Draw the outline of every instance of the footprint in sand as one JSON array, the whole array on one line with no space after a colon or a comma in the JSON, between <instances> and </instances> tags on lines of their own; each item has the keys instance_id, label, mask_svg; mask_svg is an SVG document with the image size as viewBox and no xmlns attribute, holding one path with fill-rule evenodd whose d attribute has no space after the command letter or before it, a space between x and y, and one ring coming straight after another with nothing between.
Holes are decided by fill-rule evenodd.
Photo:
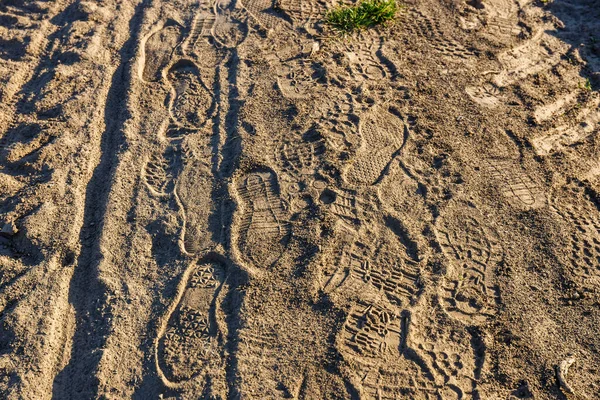
<instances>
[{"instance_id":1,"label":"footprint in sand","mask_svg":"<svg viewBox=\"0 0 600 400\"><path fill-rule=\"evenodd\" d=\"M462 370L462 366L456 354L451 354L457 367L458 376L452 376L439 368L435 362L429 362L430 355L411 340L411 314L405 311L401 312L381 305L359 302L351 309L343 328L338 336L337 344L346 364L342 364L342 368L346 369L349 377L349 383L361 394L361 398L376 399L397 399L401 398L420 399L463 399L468 392L473 383L461 376L470 372ZM433 356L448 357L445 352L435 349ZM465 385L468 389L461 389Z\"/></svg>"},{"instance_id":2,"label":"footprint in sand","mask_svg":"<svg viewBox=\"0 0 600 400\"><path fill-rule=\"evenodd\" d=\"M498 54L498 60L502 66L502 70L492 78L492 82L498 87L507 87L523 80L530 76L544 72L549 70L561 62L562 55L568 51L569 46L550 34L544 29L540 29L533 37L522 44Z\"/></svg>"},{"instance_id":3,"label":"footprint in sand","mask_svg":"<svg viewBox=\"0 0 600 400\"><path fill-rule=\"evenodd\" d=\"M184 273L176 298L159 331L156 347L156 363L161 377L169 387L180 385L200 375L209 368L217 366L221 363L222 345L222 338L217 323L221 311L217 299L225 281L225 266L217 261L205 261L193 265Z\"/></svg>"},{"instance_id":4,"label":"footprint in sand","mask_svg":"<svg viewBox=\"0 0 600 400\"><path fill-rule=\"evenodd\" d=\"M299 0L279 0L277 4L279 10L290 18L294 26L301 26L310 29L314 29L311 25L318 21L321 21L329 8L324 0L305 1Z\"/></svg>"},{"instance_id":5,"label":"footprint in sand","mask_svg":"<svg viewBox=\"0 0 600 400\"><path fill-rule=\"evenodd\" d=\"M231 2L228 0L224 0L222 5L217 4L216 8L217 12L215 17L215 21L212 30L212 34L215 41L218 46L229 49L235 49L246 39L249 30L247 25L248 15L244 9L238 8L232 11L227 3Z\"/></svg>"},{"instance_id":6,"label":"footprint in sand","mask_svg":"<svg viewBox=\"0 0 600 400\"><path fill-rule=\"evenodd\" d=\"M359 125L359 131L361 138L361 144L354 159L344 173L344 180L352 185L361 186L374 185L380 178L391 161L401 151L408 133L408 128L398 115L380 107L375 107L364 118Z\"/></svg>"},{"instance_id":7,"label":"footprint in sand","mask_svg":"<svg viewBox=\"0 0 600 400\"><path fill-rule=\"evenodd\" d=\"M485 218L479 210L466 204L458 204L454 208L443 214L436 223L435 233L443 251L449 261L447 276L441 288L441 294L444 307L448 314L458 320L468 324L484 322L487 317L495 314L496 304L498 296L494 270L503 258L503 250L499 243L499 239L496 232L490 228L484 227L481 221Z\"/></svg>"},{"instance_id":8,"label":"footprint in sand","mask_svg":"<svg viewBox=\"0 0 600 400\"><path fill-rule=\"evenodd\" d=\"M212 199L214 178L210 165L210 147L209 138L204 137L196 139L196 149L204 148L203 156L196 155L192 152L183 150L178 144L167 146L163 153L157 153L150 157L142 170L142 179L151 194L156 197L162 198L174 196L178 204L183 222L180 238L180 247L183 253L191 255L207 250L214 244L213 240L214 234L218 234L220 228L212 222L214 217L218 218L218 207ZM182 150L185 154L181 155Z\"/></svg>"},{"instance_id":9,"label":"footprint in sand","mask_svg":"<svg viewBox=\"0 0 600 400\"><path fill-rule=\"evenodd\" d=\"M170 68L167 77L172 89L169 108L173 122L178 125L187 128L200 128L208 121L213 114L216 107L215 102L210 90L206 86L201 77L200 71L196 65L191 61L183 59L179 61Z\"/></svg>"},{"instance_id":10,"label":"footprint in sand","mask_svg":"<svg viewBox=\"0 0 600 400\"><path fill-rule=\"evenodd\" d=\"M276 67L277 81L277 85L283 96L290 99L301 100L305 100L319 95L319 82L322 78L323 74L318 64L314 63L309 60L298 59L283 61Z\"/></svg>"},{"instance_id":11,"label":"footprint in sand","mask_svg":"<svg viewBox=\"0 0 600 400\"><path fill-rule=\"evenodd\" d=\"M289 23L278 15L273 5L273 1L269 0L244 0L241 4L256 21L267 30L275 29L280 25L284 24L289 25Z\"/></svg>"},{"instance_id":12,"label":"footprint in sand","mask_svg":"<svg viewBox=\"0 0 600 400\"><path fill-rule=\"evenodd\" d=\"M377 234L358 232L349 225L344 223L339 223L336 227L336 234L332 241L331 252L323 252L323 275L322 288L325 293L334 293L344 296L358 297L366 301L376 299L380 303L385 302L395 307L400 306L407 306L417 298L421 289L420 279L421 273L419 264L413 259L407 255L407 249L394 238L394 234L387 230Z\"/></svg>"},{"instance_id":13,"label":"footprint in sand","mask_svg":"<svg viewBox=\"0 0 600 400\"><path fill-rule=\"evenodd\" d=\"M141 176L143 181L148 189L154 196L161 197L169 196L173 191L173 174L175 158L174 150L172 147L168 147L163 153L153 153L143 167Z\"/></svg>"},{"instance_id":14,"label":"footprint in sand","mask_svg":"<svg viewBox=\"0 0 600 400\"><path fill-rule=\"evenodd\" d=\"M486 351L479 334L475 331L461 325L457 322L450 322L441 325L431 316L436 314L432 312L419 315L415 313L411 315L409 334L408 348L415 348L415 354L419 355L432 373L439 388L440 397L433 397L444 399L475 399L480 398L479 383L476 378L486 366Z\"/></svg>"},{"instance_id":15,"label":"footprint in sand","mask_svg":"<svg viewBox=\"0 0 600 400\"><path fill-rule=\"evenodd\" d=\"M543 206L547 203L541 186L536 184L532 179L520 165L518 160L507 158L487 159L487 166L485 169L490 177L497 183L498 187L504 196L514 205L525 209L538 208Z\"/></svg>"},{"instance_id":16,"label":"footprint in sand","mask_svg":"<svg viewBox=\"0 0 600 400\"><path fill-rule=\"evenodd\" d=\"M194 52L198 43L201 38L206 40L212 36L212 32L215 22L215 15L213 10L208 2L201 2L199 5L199 9L195 16L187 39L183 46L186 54L190 54Z\"/></svg>"},{"instance_id":17,"label":"footprint in sand","mask_svg":"<svg viewBox=\"0 0 600 400\"><path fill-rule=\"evenodd\" d=\"M532 38L517 46L508 49L498 54L497 57L502 69L492 75L489 82L484 83L481 87L466 87L466 92L472 100L484 107L493 108L499 106L504 100L502 93L503 89L522 81L533 75L545 72L559 64L563 54L567 52L569 46L547 33L545 29L540 29Z\"/></svg>"},{"instance_id":18,"label":"footprint in sand","mask_svg":"<svg viewBox=\"0 0 600 400\"><path fill-rule=\"evenodd\" d=\"M540 136L532 138L531 142L535 151L539 155L546 156L558 152L563 152L579 144L584 143L597 132L600 125L600 99L595 99L584 105L578 103L577 107L581 107L574 119L561 124ZM576 97L572 95L553 105L555 110L560 110L566 103L575 101ZM551 107L545 114L551 116L553 111Z\"/></svg>"},{"instance_id":19,"label":"footprint in sand","mask_svg":"<svg viewBox=\"0 0 600 400\"><path fill-rule=\"evenodd\" d=\"M241 178L236 184L236 192L239 199L239 216L237 244L242 255L256 267L263 268L271 266L282 254L289 238L289 227L284 218L285 214L279 194L276 176L273 172L260 172L256 171L248 174Z\"/></svg>"},{"instance_id":20,"label":"footprint in sand","mask_svg":"<svg viewBox=\"0 0 600 400\"><path fill-rule=\"evenodd\" d=\"M178 24L170 20L162 26L164 27L154 31L145 39L145 43L143 47L143 68L141 72L141 79L148 82L160 81L162 69L166 67L175 49L178 45L181 39L181 29Z\"/></svg>"},{"instance_id":21,"label":"footprint in sand","mask_svg":"<svg viewBox=\"0 0 600 400\"><path fill-rule=\"evenodd\" d=\"M326 144L324 138L317 132L311 130L301 135L286 135L273 141L274 154L272 158L286 175L298 181L303 181L308 177L314 175L319 168L322 158L326 152Z\"/></svg>"},{"instance_id":22,"label":"footprint in sand","mask_svg":"<svg viewBox=\"0 0 600 400\"><path fill-rule=\"evenodd\" d=\"M181 246L183 251L188 254L196 254L201 251L208 249L212 244L210 224L210 217L216 215L216 206L212 200L213 184L213 176L208 166L204 163L198 161L194 161L185 166L177 183L175 188L175 192L178 201L183 210L184 224L181 235Z\"/></svg>"},{"instance_id":23,"label":"footprint in sand","mask_svg":"<svg viewBox=\"0 0 600 400\"><path fill-rule=\"evenodd\" d=\"M512 0L488 0L482 3L483 7L486 11L486 23L484 32L484 36L493 41L508 42L516 39L521 32L519 24L519 16L520 8L516 1Z\"/></svg>"},{"instance_id":24,"label":"footprint in sand","mask_svg":"<svg viewBox=\"0 0 600 400\"><path fill-rule=\"evenodd\" d=\"M494 108L500 105L503 99L500 89L490 83L485 83L481 86L475 86L467 87L465 90L469 97L476 103L482 106L490 108Z\"/></svg>"},{"instance_id":25,"label":"footprint in sand","mask_svg":"<svg viewBox=\"0 0 600 400\"><path fill-rule=\"evenodd\" d=\"M331 214L343 221L354 223L358 221L359 214L363 214L367 204L352 190L345 190L327 187L326 183L320 183L318 180L320 187L316 188L319 193L319 203Z\"/></svg>"},{"instance_id":26,"label":"footprint in sand","mask_svg":"<svg viewBox=\"0 0 600 400\"><path fill-rule=\"evenodd\" d=\"M438 18L429 16L415 8L410 8L405 12L401 13L400 17L407 31L424 40L435 50L445 56L451 57L455 59L468 59L474 56L474 53L466 48L459 42L451 38L446 32L441 29L443 25Z\"/></svg>"},{"instance_id":27,"label":"footprint in sand","mask_svg":"<svg viewBox=\"0 0 600 400\"><path fill-rule=\"evenodd\" d=\"M600 216L597 206L586 194L584 189L576 186L567 186L562 189L553 200L552 209L567 225L569 230L565 229L570 243L569 251L564 251L569 271L573 274L575 281L585 289L594 290L600 286Z\"/></svg>"},{"instance_id":28,"label":"footprint in sand","mask_svg":"<svg viewBox=\"0 0 600 400\"><path fill-rule=\"evenodd\" d=\"M341 79L346 79L355 84L358 82L367 82L372 85L384 81L389 83L393 74L382 62L382 57L379 55L382 50L382 43L381 39L365 32L366 33L360 33L356 41L341 43L338 48L338 52L343 54L342 60L346 76Z\"/></svg>"}]
</instances>

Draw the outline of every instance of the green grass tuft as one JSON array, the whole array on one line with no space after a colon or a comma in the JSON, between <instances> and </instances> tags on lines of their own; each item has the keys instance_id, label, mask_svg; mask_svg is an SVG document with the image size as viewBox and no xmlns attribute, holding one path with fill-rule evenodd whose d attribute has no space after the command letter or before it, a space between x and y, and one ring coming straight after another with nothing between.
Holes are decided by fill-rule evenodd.
<instances>
[{"instance_id":1,"label":"green grass tuft","mask_svg":"<svg viewBox=\"0 0 600 400\"><path fill-rule=\"evenodd\" d=\"M343 33L349 33L384 23L393 19L399 9L396 0L363 0L355 6L350 6L340 7L330 11L325 16L325 22L338 32Z\"/></svg>"}]
</instances>

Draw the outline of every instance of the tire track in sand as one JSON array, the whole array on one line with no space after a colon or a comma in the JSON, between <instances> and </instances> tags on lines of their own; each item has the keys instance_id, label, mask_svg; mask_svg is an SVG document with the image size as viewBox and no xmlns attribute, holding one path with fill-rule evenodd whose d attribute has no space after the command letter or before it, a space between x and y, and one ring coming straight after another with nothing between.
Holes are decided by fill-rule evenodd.
<instances>
[{"instance_id":1,"label":"tire track in sand","mask_svg":"<svg viewBox=\"0 0 600 400\"><path fill-rule=\"evenodd\" d=\"M87 186L84 214L84 223L79 236L82 247L70 284L69 301L74 308L76 324L74 336L72 340L71 357L67 365L54 379L53 396L59 398L92 398L97 396L99 381L95 376L99 366L101 352L97 351L104 347L111 326L107 306L106 288L99 275L100 266L104 257L101 245L105 215L113 178L119 158L126 142L123 132L125 123L129 117L126 106L127 92L134 74L134 70L131 65L135 55L135 48L142 21L142 14L149 1L145 0L135 6L132 17L124 27L131 33L119 51L117 67L114 71L106 100L104 114L105 129L102 134L100 159Z\"/></svg>"}]
</instances>

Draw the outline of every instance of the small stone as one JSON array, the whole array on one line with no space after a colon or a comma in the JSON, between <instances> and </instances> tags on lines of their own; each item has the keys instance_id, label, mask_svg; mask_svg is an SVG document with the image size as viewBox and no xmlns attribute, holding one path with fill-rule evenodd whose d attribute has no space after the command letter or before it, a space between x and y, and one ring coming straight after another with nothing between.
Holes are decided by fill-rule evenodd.
<instances>
[{"instance_id":1,"label":"small stone","mask_svg":"<svg viewBox=\"0 0 600 400\"><path fill-rule=\"evenodd\" d=\"M8 222L10 223L5 223L0 231L0 235L6 237L11 237L15 235L18 231L18 230L14 222Z\"/></svg>"},{"instance_id":2,"label":"small stone","mask_svg":"<svg viewBox=\"0 0 600 400\"><path fill-rule=\"evenodd\" d=\"M311 56L315 54L320 50L320 46L319 42L313 42L310 53Z\"/></svg>"},{"instance_id":3,"label":"small stone","mask_svg":"<svg viewBox=\"0 0 600 400\"><path fill-rule=\"evenodd\" d=\"M580 293L576 291L573 295L573 299L576 300L580 299L581 298L581 294Z\"/></svg>"}]
</instances>

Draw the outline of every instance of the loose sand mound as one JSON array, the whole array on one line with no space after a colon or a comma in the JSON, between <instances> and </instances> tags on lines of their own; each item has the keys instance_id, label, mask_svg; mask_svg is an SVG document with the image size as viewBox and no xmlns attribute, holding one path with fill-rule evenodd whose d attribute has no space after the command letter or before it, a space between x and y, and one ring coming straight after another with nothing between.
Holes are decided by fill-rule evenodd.
<instances>
[{"instance_id":1,"label":"loose sand mound","mask_svg":"<svg viewBox=\"0 0 600 400\"><path fill-rule=\"evenodd\" d=\"M425 0L406 3L394 24L339 38L322 25L323 15L337 3L321 0L153 1L6 0L0 5L0 397L7 399L193 399L600 399L600 31L600 3L595 0Z\"/></svg>"}]
</instances>

